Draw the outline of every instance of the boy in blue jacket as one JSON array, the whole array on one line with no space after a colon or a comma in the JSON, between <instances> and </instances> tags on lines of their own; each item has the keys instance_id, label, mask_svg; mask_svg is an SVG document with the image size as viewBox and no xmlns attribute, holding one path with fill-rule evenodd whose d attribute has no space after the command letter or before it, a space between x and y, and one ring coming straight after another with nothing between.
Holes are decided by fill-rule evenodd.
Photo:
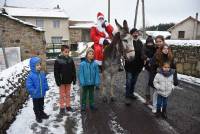
<instances>
[{"instance_id":1,"label":"boy in blue jacket","mask_svg":"<svg viewBox=\"0 0 200 134\"><path fill-rule=\"evenodd\" d=\"M40 123L42 122L42 119L48 119L49 117L44 111L44 97L47 90L49 89L45 73L41 71L41 59L38 57L32 57L30 60L30 68L31 70L27 78L26 83L26 88L31 96L33 101L33 109L36 117L36 121Z\"/></svg>"},{"instance_id":2,"label":"boy in blue jacket","mask_svg":"<svg viewBox=\"0 0 200 134\"><path fill-rule=\"evenodd\" d=\"M94 88L95 86L98 87L100 83L100 79L99 72L98 64L95 62L94 61L94 53L93 49L89 48L86 53L86 59L82 61L80 65L79 76L79 81L82 88L83 89L82 94L82 104L81 111L85 111L86 109L86 105L87 95L89 91L89 101L90 109L94 111L94 110L98 109L94 106Z\"/></svg>"}]
</instances>

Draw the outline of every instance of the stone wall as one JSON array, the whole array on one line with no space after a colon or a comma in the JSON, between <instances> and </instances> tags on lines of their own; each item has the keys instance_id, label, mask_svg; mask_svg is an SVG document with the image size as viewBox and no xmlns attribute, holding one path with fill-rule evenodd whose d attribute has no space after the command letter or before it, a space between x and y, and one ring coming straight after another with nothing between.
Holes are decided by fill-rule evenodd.
<instances>
[{"instance_id":1,"label":"stone wall","mask_svg":"<svg viewBox=\"0 0 200 134\"><path fill-rule=\"evenodd\" d=\"M28 72L29 71L24 71L20 74L18 75L23 76L17 80L21 83L22 83L21 86L17 87L15 88L17 88L13 93L6 97L6 98L5 102L0 104L0 134L2 134L6 133L6 131L15 118L20 108L22 108L22 107L24 103L27 99L28 95L24 86L25 80L27 76ZM14 82L13 84L10 80L9 84L13 85L13 91L15 87Z\"/></svg>"},{"instance_id":2,"label":"stone wall","mask_svg":"<svg viewBox=\"0 0 200 134\"><path fill-rule=\"evenodd\" d=\"M78 42L90 42L91 41L90 36L90 29L84 29L78 28L74 29L76 28L72 28L68 31L70 31L70 44L76 44Z\"/></svg>"},{"instance_id":3,"label":"stone wall","mask_svg":"<svg viewBox=\"0 0 200 134\"><path fill-rule=\"evenodd\" d=\"M69 30L70 34L70 44L76 44L76 43L81 41L82 37L82 35L81 37L82 33L80 29L71 29Z\"/></svg>"},{"instance_id":4,"label":"stone wall","mask_svg":"<svg viewBox=\"0 0 200 134\"><path fill-rule=\"evenodd\" d=\"M44 36L44 31L35 30L32 26L26 25L20 22L3 15L0 15L0 33L1 37L0 41L4 46L5 47L20 47L21 55L21 59L24 60L34 55L39 55L45 62L46 57L45 50L46 44ZM45 68L45 63L44 66Z\"/></svg>"},{"instance_id":5,"label":"stone wall","mask_svg":"<svg viewBox=\"0 0 200 134\"><path fill-rule=\"evenodd\" d=\"M178 73L192 76L200 78L200 46L179 46L171 45L172 49L174 53L174 57L177 64L176 63Z\"/></svg>"}]
</instances>

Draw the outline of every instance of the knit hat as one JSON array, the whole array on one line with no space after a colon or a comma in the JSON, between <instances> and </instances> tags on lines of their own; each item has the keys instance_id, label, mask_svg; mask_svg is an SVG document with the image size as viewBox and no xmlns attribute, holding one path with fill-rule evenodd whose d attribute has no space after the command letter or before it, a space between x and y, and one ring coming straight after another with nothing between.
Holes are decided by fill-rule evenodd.
<instances>
[{"instance_id":1,"label":"knit hat","mask_svg":"<svg viewBox=\"0 0 200 134\"><path fill-rule=\"evenodd\" d=\"M151 43L155 44L154 43L154 41L152 37L153 36L148 36L146 40L146 44Z\"/></svg>"},{"instance_id":2,"label":"knit hat","mask_svg":"<svg viewBox=\"0 0 200 134\"><path fill-rule=\"evenodd\" d=\"M94 50L92 48L88 48L86 52L86 58L89 52L93 52L94 54Z\"/></svg>"},{"instance_id":3,"label":"knit hat","mask_svg":"<svg viewBox=\"0 0 200 134\"><path fill-rule=\"evenodd\" d=\"M103 13L99 12L97 14L97 19L103 18L104 20L104 16Z\"/></svg>"},{"instance_id":4,"label":"knit hat","mask_svg":"<svg viewBox=\"0 0 200 134\"><path fill-rule=\"evenodd\" d=\"M134 28L130 30L130 34L133 34L135 32L140 32L135 28Z\"/></svg>"}]
</instances>

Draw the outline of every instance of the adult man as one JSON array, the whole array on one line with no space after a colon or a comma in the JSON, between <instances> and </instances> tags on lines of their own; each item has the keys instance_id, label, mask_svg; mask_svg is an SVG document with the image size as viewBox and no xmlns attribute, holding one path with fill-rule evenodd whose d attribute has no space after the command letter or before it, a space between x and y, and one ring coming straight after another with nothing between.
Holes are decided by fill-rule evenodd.
<instances>
[{"instance_id":1,"label":"adult man","mask_svg":"<svg viewBox=\"0 0 200 134\"><path fill-rule=\"evenodd\" d=\"M138 76L141 71L143 67L143 63L144 65L142 58L142 49L143 45L141 41L138 37L139 37L139 32L136 28L132 28L134 29L131 29L130 33L133 37L133 43L135 50L135 56L134 60L130 61L125 61L126 80L126 98L132 99L136 99L136 97L134 95L134 90L135 86Z\"/></svg>"},{"instance_id":2,"label":"adult man","mask_svg":"<svg viewBox=\"0 0 200 134\"><path fill-rule=\"evenodd\" d=\"M90 34L91 38L91 39L94 43L94 53L95 57L94 58L96 63L99 65L100 69L101 71L102 69L101 65L102 67L103 55L103 50L105 46L110 44L111 42L111 40L110 40L112 36L113 28L104 18L104 16L100 11L97 15L97 24L91 28Z\"/></svg>"}]
</instances>

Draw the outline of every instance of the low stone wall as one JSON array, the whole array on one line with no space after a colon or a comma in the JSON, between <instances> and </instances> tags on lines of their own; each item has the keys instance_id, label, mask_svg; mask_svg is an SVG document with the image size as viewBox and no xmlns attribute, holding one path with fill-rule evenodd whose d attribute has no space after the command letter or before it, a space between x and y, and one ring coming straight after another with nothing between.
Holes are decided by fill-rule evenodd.
<instances>
[{"instance_id":1,"label":"low stone wall","mask_svg":"<svg viewBox=\"0 0 200 134\"><path fill-rule=\"evenodd\" d=\"M18 80L21 84L22 82L21 86L17 87L17 89L11 94L7 96L4 102L0 104L0 134L2 134L6 133L6 129L8 129L8 128L15 118L19 110L19 108L20 110L27 99L28 95L28 94L24 86L25 81L27 74L26 72L22 78ZM14 83L8 83L11 84L15 89Z\"/></svg>"},{"instance_id":2,"label":"low stone wall","mask_svg":"<svg viewBox=\"0 0 200 134\"><path fill-rule=\"evenodd\" d=\"M188 75L200 78L200 46L181 46L171 45L174 55L175 60L177 64L176 63L178 73L186 75Z\"/></svg>"},{"instance_id":3,"label":"low stone wall","mask_svg":"<svg viewBox=\"0 0 200 134\"><path fill-rule=\"evenodd\" d=\"M0 104L0 132L1 134L6 133L6 129L8 129L8 128L15 118L19 110L20 109L21 109L28 96L28 95L25 89L23 88L25 87L21 87L21 88L17 90L12 94L9 96L5 102L6 103Z\"/></svg>"}]
</instances>

